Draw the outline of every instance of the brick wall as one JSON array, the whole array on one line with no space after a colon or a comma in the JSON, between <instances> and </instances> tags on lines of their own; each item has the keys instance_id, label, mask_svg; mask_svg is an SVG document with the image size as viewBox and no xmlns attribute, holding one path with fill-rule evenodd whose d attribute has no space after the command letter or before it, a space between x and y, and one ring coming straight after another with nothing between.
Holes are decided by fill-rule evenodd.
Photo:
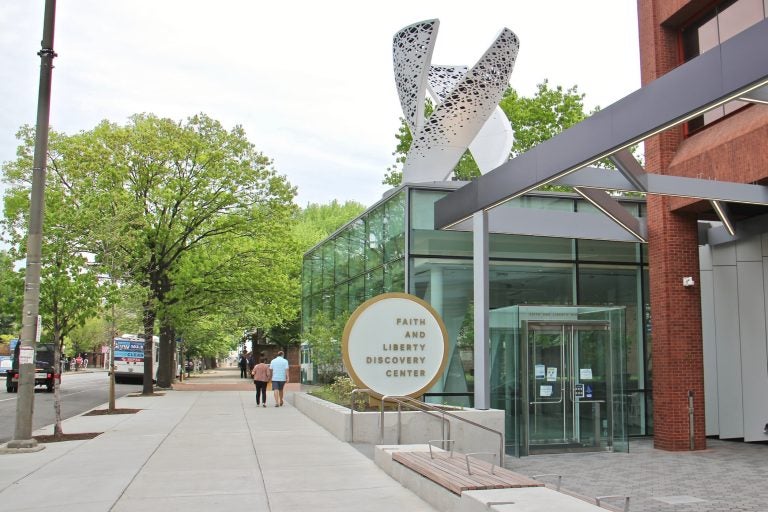
<instances>
[{"instance_id":1,"label":"brick wall","mask_svg":"<svg viewBox=\"0 0 768 512\"><path fill-rule=\"evenodd\" d=\"M710 208L707 202L678 198L648 197L650 294L652 315L652 377L654 408L654 442L656 447L671 450L689 450L688 390L694 393L695 421L695 449L706 448L704 411L703 358L700 294L699 283L689 288L682 287L682 277L691 276L698 282L698 263L696 215ZM752 105L686 139L682 127L671 129L645 142L646 169L654 173L747 183L768 182L768 106ZM644 85L679 66L678 31L681 25L712 4L712 0L638 0L638 17L642 81Z\"/></svg>"}]
</instances>

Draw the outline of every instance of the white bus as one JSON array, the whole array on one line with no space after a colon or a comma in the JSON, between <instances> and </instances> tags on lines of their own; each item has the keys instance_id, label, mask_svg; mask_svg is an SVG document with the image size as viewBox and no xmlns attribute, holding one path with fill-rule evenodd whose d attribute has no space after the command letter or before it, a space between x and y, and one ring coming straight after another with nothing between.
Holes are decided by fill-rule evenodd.
<instances>
[{"instance_id":1,"label":"white bus","mask_svg":"<svg viewBox=\"0 0 768 512\"><path fill-rule=\"evenodd\" d=\"M144 348L145 342L144 338L133 334L125 334L114 339L114 348L115 382L119 383L129 381L142 381L144 373ZM153 335L153 353L152 357L153 365L153 380L156 380L158 366L159 344L159 338Z\"/></svg>"}]
</instances>

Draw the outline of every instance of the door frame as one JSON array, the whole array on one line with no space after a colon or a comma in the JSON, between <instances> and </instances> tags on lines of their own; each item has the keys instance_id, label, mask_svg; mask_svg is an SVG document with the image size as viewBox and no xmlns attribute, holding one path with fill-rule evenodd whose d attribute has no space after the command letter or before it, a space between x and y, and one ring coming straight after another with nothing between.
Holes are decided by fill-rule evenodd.
<instances>
[{"instance_id":1,"label":"door frame","mask_svg":"<svg viewBox=\"0 0 768 512\"><path fill-rule=\"evenodd\" d=\"M530 388L532 363L529 352L529 341L530 326L557 328L562 333L561 358L563 365L560 379L568 378L567 390L561 379L560 391L563 401L569 404L563 404L564 409L570 406L573 423L577 421L574 417L576 407L574 381L576 376L574 348L576 344L574 331L589 331L588 326L594 326L594 330L607 331L605 356L606 400L579 400L579 404L596 403L599 412L600 403L604 404L607 423L607 431L604 448L598 441L596 446L586 446L574 449L570 448L557 449L554 444L552 449L539 450L535 452L564 453L572 451L612 451L613 439L612 417L613 413L613 351L610 322L599 320L558 320L557 321L545 320L523 320L520 339L521 385L520 395L523 400L521 430L521 455L529 455L531 446L530 431L530 409L531 401ZM595 423L595 441L597 441L600 418ZM564 414L564 433L566 419Z\"/></svg>"}]
</instances>

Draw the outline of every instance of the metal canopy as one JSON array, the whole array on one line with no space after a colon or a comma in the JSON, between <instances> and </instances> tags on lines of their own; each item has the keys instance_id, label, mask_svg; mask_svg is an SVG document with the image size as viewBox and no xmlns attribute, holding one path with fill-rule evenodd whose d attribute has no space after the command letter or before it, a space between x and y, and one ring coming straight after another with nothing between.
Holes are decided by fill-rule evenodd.
<instances>
[{"instance_id":1,"label":"metal canopy","mask_svg":"<svg viewBox=\"0 0 768 512\"><path fill-rule=\"evenodd\" d=\"M764 20L709 51L686 63L585 120L502 165L436 202L435 207L435 229L460 229L459 224L480 210L490 210L512 199L546 184L570 185L632 235L631 241L645 241L644 227L640 219L627 219L626 211L611 197L600 189L630 191L710 200L721 221L738 235L739 229L732 226L725 203L732 202L768 205L768 187L646 173L626 148L736 98L763 103L768 97L768 53L757 49L768 48L768 20ZM586 167L605 157L611 157L619 172ZM726 237L711 237L719 240L734 237L732 232ZM525 233L547 236L547 229L539 233ZM571 229L570 237L578 235Z\"/></svg>"}]
</instances>

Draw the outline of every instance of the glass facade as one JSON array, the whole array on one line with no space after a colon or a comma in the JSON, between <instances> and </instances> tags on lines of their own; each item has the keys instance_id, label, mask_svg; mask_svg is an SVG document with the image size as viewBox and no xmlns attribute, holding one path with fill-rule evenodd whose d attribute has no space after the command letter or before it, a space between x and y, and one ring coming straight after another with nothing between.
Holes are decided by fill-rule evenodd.
<instances>
[{"instance_id":1,"label":"glass facade","mask_svg":"<svg viewBox=\"0 0 768 512\"><path fill-rule=\"evenodd\" d=\"M345 226L306 254L303 261L302 284L302 330L310 329L314 318L321 313L331 318L345 318L365 300L385 292L405 292L404 270L405 238L405 191L400 191Z\"/></svg>"},{"instance_id":2,"label":"glass facade","mask_svg":"<svg viewBox=\"0 0 768 512\"><path fill-rule=\"evenodd\" d=\"M409 186L402 188L308 252L304 258L302 282L302 329L311 329L312 318L320 311L346 317L363 301L384 292L405 291L428 301L443 318L450 340L449 364L443 378L427 396L427 400L471 407L474 387L473 366L473 257L471 232L434 231L434 203L449 192L434 188ZM646 250L642 244L498 234L490 234L489 289L491 314L513 307L585 306L622 309L621 328L626 330L621 352L621 385L614 386L625 395L620 402L628 404L621 414L624 435L650 435L650 393L647 375L649 338ZM543 209L599 213L580 198L570 194L541 194L523 196L513 201L516 208ZM491 389L504 389L508 370L493 370ZM646 208L640 200L627 200L622 203L632 214L643 216ZM502 343L494 351L502 350Z\"/></svg>"}]
</instances>

